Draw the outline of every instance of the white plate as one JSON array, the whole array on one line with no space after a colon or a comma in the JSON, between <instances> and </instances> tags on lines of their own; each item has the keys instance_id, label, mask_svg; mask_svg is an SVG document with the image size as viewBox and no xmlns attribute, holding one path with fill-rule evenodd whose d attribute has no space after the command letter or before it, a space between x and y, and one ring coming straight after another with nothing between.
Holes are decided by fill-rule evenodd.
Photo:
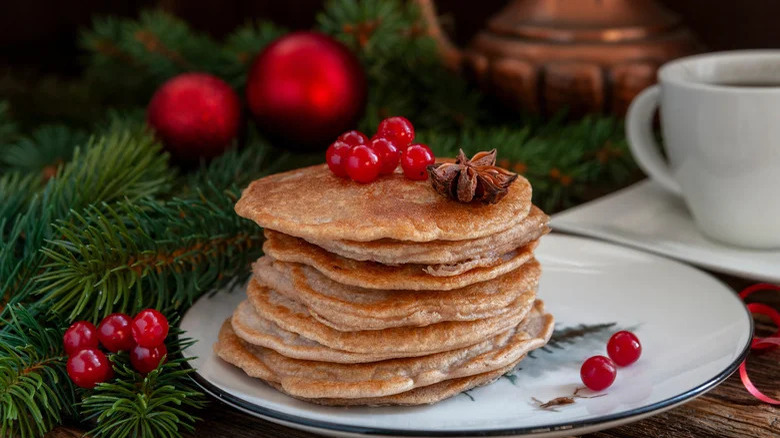
<instances>
[{"instance_id":1,"label":"white plate","mask_svg":"<svg viewBox=\"0 0 780 438\"><path fill-rule=\"evenodd\" d=\"M649 416L698 396L728 377L745 358L752 335L752 318L732 290L708 274L678 262L615 245L582 238L552 234L544 238L537 252L544 269L539 295L556 318L556 344L520 362L519 369L492 384L430 406L369 408L338 408L313 405L286 396L217 358L212 351L220 325L244 296L242 291L201 298L185 315L180 324L188 336L200 340L184 353L195 358L189 364L197 370L196 381L208 392L223 401L250 414L291 427L337 436L379 435L384 436L568 436L612 427ZM553 411L539 409L531 397L544 401L571 394L580 385L579 367L588 356L605 353L605 341L615 330L631 328L644 344L642 358L630 367L619 369L616 382L598 398L582 399ZM578 338L567 338L561 333L576 333L582 323L591 327L590 333ZM615 324L599 330L598 324Z\"/></svg>"},{"instance_id":2,"label":"white plate","mask_svg":"<svg viewBox=\"0 0 780 438\"><path fill-rule=\"evenodd\" d=\"M675 258L713 270L757 280L780 282L780 250L754 250L731 246L708 239L697 229L689 212L682 199L670 194L652 181L646 180L604 197L554 215L551 221L552 229L600 238L635 247ZM745 214L761 214L761 212L748 212Z\"/></svg>"}]
</instances>

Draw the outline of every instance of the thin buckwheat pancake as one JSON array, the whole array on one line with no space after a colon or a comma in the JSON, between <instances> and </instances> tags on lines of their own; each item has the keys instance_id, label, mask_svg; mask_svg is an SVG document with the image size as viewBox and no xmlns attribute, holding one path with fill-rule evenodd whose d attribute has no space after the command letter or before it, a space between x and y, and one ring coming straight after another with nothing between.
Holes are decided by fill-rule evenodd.
<instances>
[{"instance_id":1,"label":"thin buckwheat pancake","mask_svg":"<svg viewBox=\"0 0 780 438\"><path fill-rule=\"evenodd\" d=\"M496 204L458 203L436 193L428 181L415 181L405 178L399 169L393 174L381 177L370 184L360 184L334 176L324 164L267 176L253 182L245 189L234 210L241 216L253 220L261 227L300 237L321 240L370 241L380 239L393 239L419 242L474 239L494 234L512 227L527 216L531 205L531 185L521 176L512 184L506 197Z\"/></svg>"},{"instance_id":2,"label":"thin buckwheat pancake","mask_svg":"<svg viewBox=\"0 0 780 438\"><path fill-rule=\"evenodd\" d=\"M537 301L528 316L518 326L472 346L422 357L397 359L356 365L349 365L291 359L269 349L248 344L240 340L233 331L229 321L223 324L215 351L229 362L238 364L248 375L279 383L286 393L305 398L359 398L387 396L438 383L442 381L474 375L502 368L516 362L528 352L544 345L552 332L553 316L544 313L543 303ZM255 359L229 358L241 355L242 348L252 355Z\"/></svg>"},{"instance_id":3,"label":"thin buckwheat pancake","mask_svg":"<svg viewBox=\"0 0 780 438\"><path fill-rule=\"evenodd\" d=\"M247 289L247 295L258 314L272 321L282 328L333 349L366 354L377 354L392 353L396 358L419 356L436 353L472 345L519 324L532 308L535 297L535 290L527 291L511 304L509 312L495 317L474 321L443 322L423 327L399 327L380 330L371 330L347 332L338 331L321 323L311 316L305 306L263 286L252 279Z\"/></svg>"},{"instance_id":4,"label":"thin buckwheat pancake","mask_svg":"<svg viewBox=\"0 0 780 438\"><path fill-rule=\"evenodd\" d=\"M337 240L304 239L330 252L351 259L361 261L372 261L385 264L419 264L436 265L453 264L488 255L503 254L537 239L550 232L547 224L550 218L535 206L532 206L529 214L524 220L505 230L495 234L475 239L459 241L438 240L429 242L414 242L386 239L364 242Z\"/></svg>"},{"instance_id":5,"label":"thin buckwheat pancake","mask_svg":"<svg viewBox=\"0 0 780 438\"><path fill-rule=\"evenodd\" d=\"M500 369L472 376L448 380L435 384L413 389L409 391L389 396L351 399L347 398L313 398L293 397L304 401L327 406L391 406L395 405L402 406L409 406L431 404L451 397L473 388L489 384L514 369L517 364L522 360L522 358L515 363ZM273 387L282 392L285 391L277 382L267 382Z\"/></svg>"},{"instance_id":6,"label":"thin buckwheat pancake","mask_svg":"<svg viewBox=\"0 0 780 438\"><path fill-rule=\"evenodd\" d=\"M249 301L245 299L236 309L231 318L231 323L234 331L241 339L249 344L265 347L276 351L288 357L293 358L312 361L321 361L337 363L360 363L373 362L390 359L397 356L391 352L375 353L356 353L332 349L302 336L284 329L268 319L260 315Z\"/></svg>"},{"instance_id":7,"label":"thin buckwheat pancake","mask_svg":"<svg viewBox=\"0 0 780 438\"><path fill-rule=\"evenodd\" d=\"M510 304L525 291L536 288L541 272L540 264L533 259L516 269L495 279L448 291L419 291L399 290L395 291L368 289L340 284L328 278L312 267L296 263L280 262L265 256L252 265L255 280L267 287L305 305L314 318L326 325L340 331L375 330L406 326L424 326L445 321L467 321L493 317L508 312Z\"/></svg>"},{"instance_id":8,"label":"thin buckwheat pancake","mask_svg":"<svg viewBox=\"0 0 780 438\"><path fill-rule=\"evenodd\" d=\"M329 278L339 283L371 289L396 290L448 290L460 288L479 282L490 280L518 268L533 257L533 251L538 244L537 240L501 256L497 263L484 267L478 267L456 275L444 276L435 276L426 272L427 265L409 264L394 266L371 262L351 260L326 251L301 239L269 230L265 230L266 241L263 246L264 253L277 260L305 264L313 267Z\"/></svg>"}]
</instances>

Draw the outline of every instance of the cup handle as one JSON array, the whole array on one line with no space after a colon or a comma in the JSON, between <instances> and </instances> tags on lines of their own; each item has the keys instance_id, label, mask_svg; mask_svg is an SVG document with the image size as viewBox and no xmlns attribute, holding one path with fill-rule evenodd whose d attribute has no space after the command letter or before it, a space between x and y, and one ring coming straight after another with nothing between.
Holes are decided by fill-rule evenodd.
<instances>
[{"instance_id":1,"label":"cup handle","mask_svg":"<svg viewBox=\"0 0 780 438\"><path fill-rule=\"evenodd\" d=\"M659 104L659 95L660 89L658 85L653 85L640 93L629 106L626 118L626 129L630 151L642 170L654 180L670 192L680 195L682 190L672 175L667 164L660 153L659 145L655 142L653 133L652 122L654 113Z\"/></svg>"}]
</instances>

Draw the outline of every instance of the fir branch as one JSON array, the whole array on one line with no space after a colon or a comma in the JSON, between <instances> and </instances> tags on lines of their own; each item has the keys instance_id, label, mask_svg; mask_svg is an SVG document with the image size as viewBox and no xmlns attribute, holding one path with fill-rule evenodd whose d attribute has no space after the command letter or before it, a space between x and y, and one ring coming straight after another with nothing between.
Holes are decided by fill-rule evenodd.
<instances>
[{"instance_id":1,"label":"fir branch","mask_svg":"<svg viewBox=\"0 0 780 438\"><path fill-rule=\"evenodd\" d=\"M260 255L262 238L248 222L233 213L232 206L237 199L235 193L221 193L215 190L210 193L199 191L196 199L177 199L161 204L149 199L120 203L114 207L105 204L88 208L83 214L73 213L73 220L59 222L55 234L63 237L53 240L42 250L47 259L46 272L37 277L42 302L51 306L51 310L72 319L82 318L97 321L108 314L118 311L132 314L146 307L164 308L169 306L178 307L189 305L204 292L244 277L248 264Z\"/></svg>"},{"instance_id":2,"label":"fir branch","mask_svg":"<svg viewBox=\"0 0 780 438\"><path fill-rule=\"evenodd\" d=\"M33 313L28 311L19 305L10 311L10 322L6 329L0 332L0 436L10 436L29 438L41 436L60 423L64 417L74 415L75 395L74 387L67 376L65 369L66 359L62 350L62 331L55 328L56 324L42 325Z\"/></svg>"},{"instance_id":3,"label":"fir branch","mask_svg":"<svg viewBox=\"0 0 780 438\"><path fill-rule=\"evenodd\" d=\"M4 220L12 220L21 211L25 208L31 198L43 185L43 180L40 174L24 174L20 172L11 172L0 175L0 223ZM0 226L0 231L5 227Z\"/></svg>"},{"instance_id":4,"label":"fir branch","mask_svg":"<svg viewBox=\"0 0 780 438\"><path fill-rule=\"evenodd\" d=\"M91 143L82 151L77 149L71 162L65 165L28 207L25 213L5 222L0 216L0 242L4 243L0 255L5 253L13 256L0 258L0 273L7 275L0 279L0 304L18 302L26 298L35 287L33 279L43 264L43 254L38 251L47 239L51 238L53 232L52 225L56 220L66 220L71 211L78 211L95 203L117 201L124 198L129 202L142 197L168 191L172 180L171 172L167 166L167 156L160 153L160 145L149 135L143 132L131 133L111 133Z\"/></svg>"},{"instance_id":5,"label":"fir branch","mask_svg":"<svg viewBox=\"0 0 780 438\"><path fill-rule=\"evenodd\" d=\"M112 381L100 384L84 398L80 405L84 420L96 422L96 426L87 434L92 437L103 438L180 437L182 430L190 432L194 430L193 423L199 419L187 411L194 409L202 409L205 405L205 398L194 386L189 376L193 370L181 367L189 359L181 358L181 350L192 344L190 340L171 340L169 336L169 358L176 358L160 365L144 377L135 371L130 365L126 354L112 355L111 359L114 364L115 377Z\"/></svg>"},{"instance_id":6,"label":"fir branch","mask_svg":"<svg viewBox=\"0 0 780 438\"><path fill-rule=\"evenodd\" d=\"M84 150L77 148L70 164L51 181L53 193L52 200L57 206L57 217L62 218L71 210L78 210L96 202L109 202L122 199L134 200L169 190L172 179L172 173L167 164L167 154L161 152L161 147L151 134L143 132L113 132L90 142Z\"/></svg>"},{"instance_id":7,"label":"fir branch","mask_svg":"<svg viewBox=\"0 0 780 438\"><path fill-rule=\"evenodd\" d=\"M8 168L25 172L35 172L42 176L42 179L48 179L55 175L58 167L63 163L70 160L76 147L85 145L87 138L86 132L60 124L58 125L45 125L38 128L30 135L21 138L15 142L6 146L4 154L0 159L4 164Z\"/></svg>"}]
</instances>

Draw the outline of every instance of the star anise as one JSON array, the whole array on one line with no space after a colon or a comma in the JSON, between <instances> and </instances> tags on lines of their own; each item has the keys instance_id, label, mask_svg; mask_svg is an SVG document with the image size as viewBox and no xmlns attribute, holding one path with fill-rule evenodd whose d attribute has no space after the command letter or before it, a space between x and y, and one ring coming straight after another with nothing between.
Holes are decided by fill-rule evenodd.
<instances>
[{"instance_id":1,"label":"star anise","mask_svg":"<svg viewBox=\"0 0 780 438\"><path fill-rule=\"evenodd\" d=\"M493 204L501 200L508 192L509 186L514 182L518 175L499 167L495 166L497 150L478 152L469 160L461 149L454 163L443 163L431 165L427 168L433 187L437 192L454 200L465 203L476 201Z\"/></svg>"}]
</instances>

